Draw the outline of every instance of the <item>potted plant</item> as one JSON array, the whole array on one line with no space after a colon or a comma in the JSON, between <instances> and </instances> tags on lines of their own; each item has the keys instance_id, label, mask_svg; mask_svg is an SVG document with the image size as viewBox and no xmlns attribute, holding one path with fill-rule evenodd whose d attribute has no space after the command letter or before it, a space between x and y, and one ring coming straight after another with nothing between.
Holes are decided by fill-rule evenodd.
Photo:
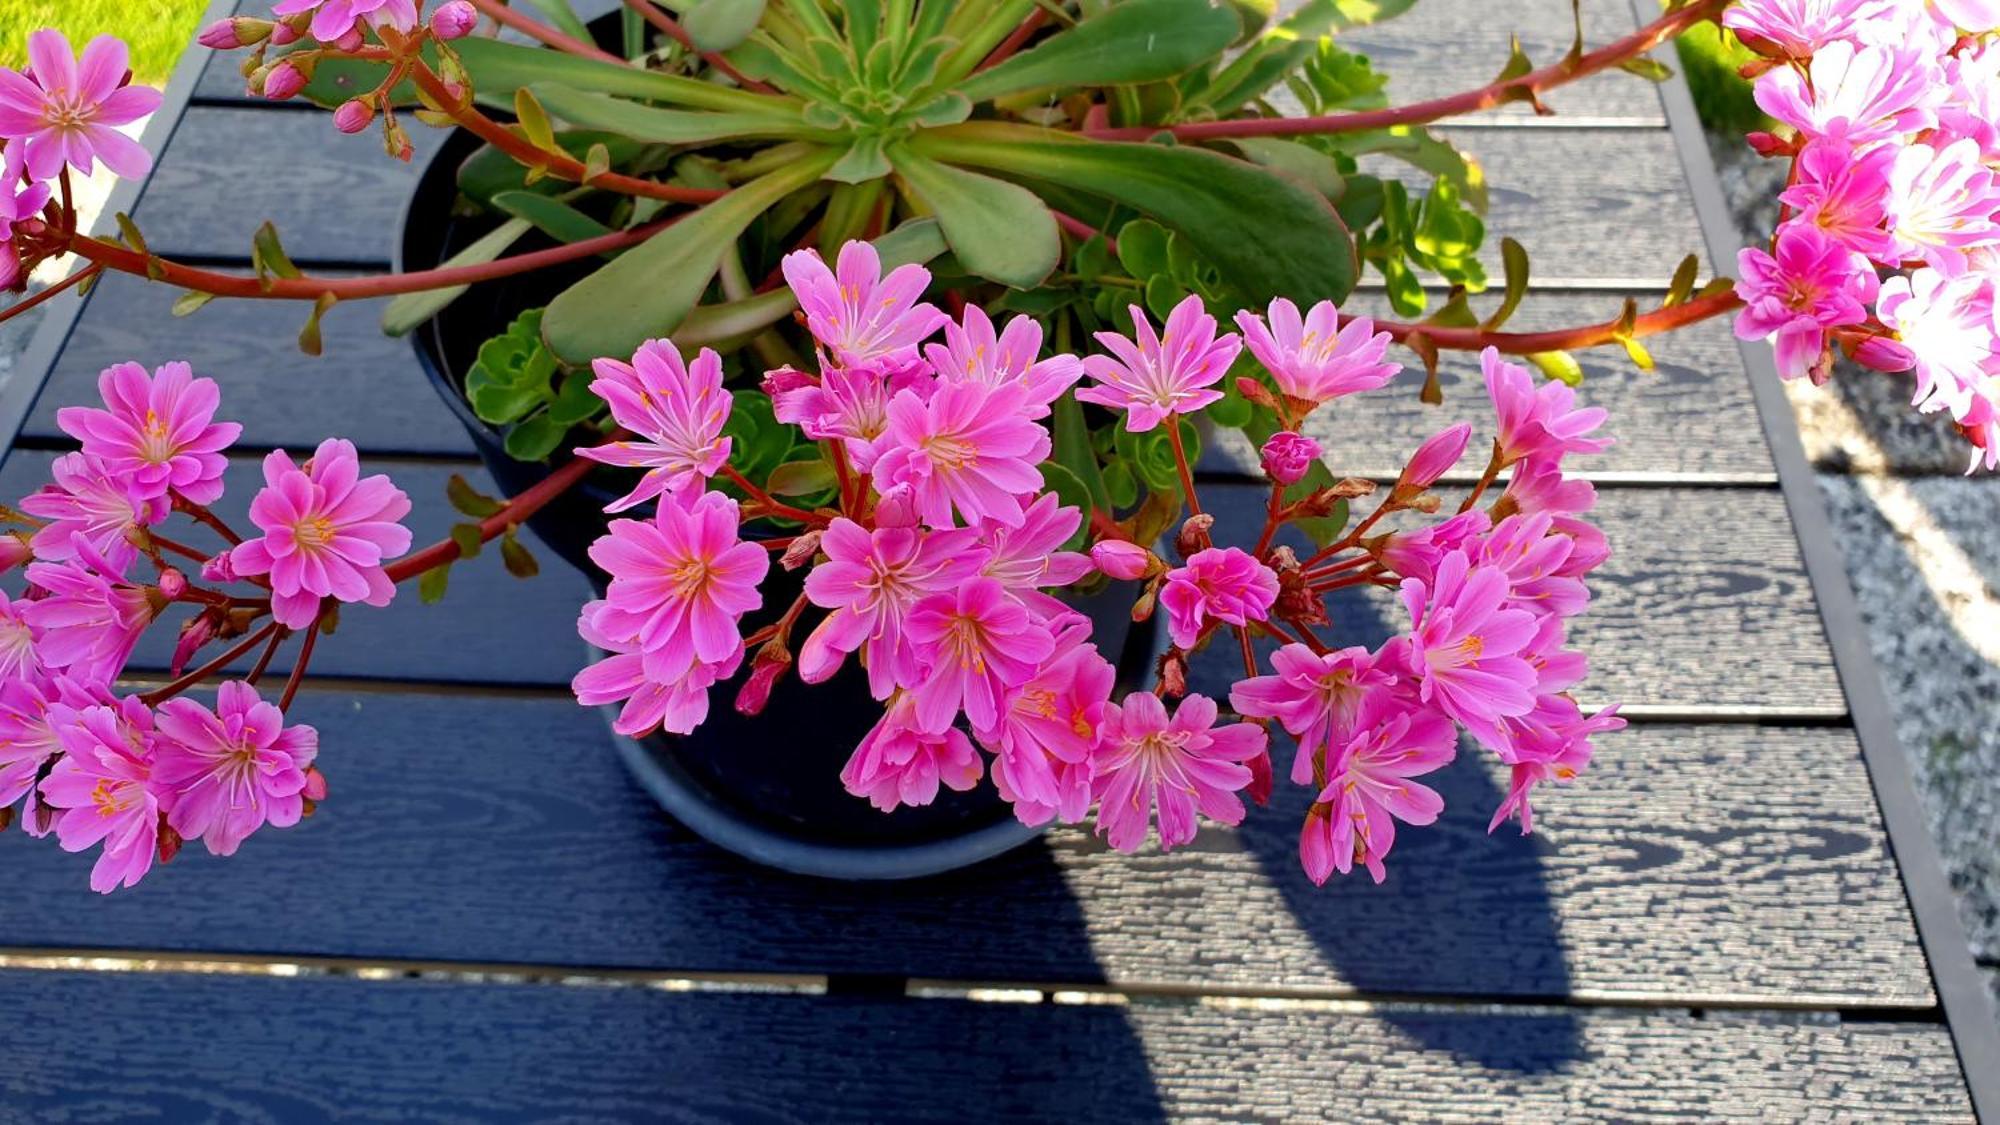
<instances>
[{"instance_id":1,"label":"potted plant","mask_svg":"<svg viewBox=\"0 0 2000 1125\"><path fill-rule=\"evenodd\" d=\"M0 804L74 851L104 843L93 886L129 885L191 835L226 855L259 826L292 824L324 795L315 733L282 715L344 603L387 604L403 581L442 596L450 568L496 538L510 570L536 569L516 530L528 522L600 583L578 632L597 651L574 685L580 703L607 708L629 761L670 809L719 842L781 867L869 878L938 871L1091 814L1113 848L1184 844L1201 817L1229 825L1271 790L1274 730L1297 740L1287 774L1317 794L1301 830L1301 861L1317 881L1361 865L1381 880L1397 823L1428 824L1438 799L1416 779L1453 757L1461 731L1511 765L1514 784L1493 818L1529 824L1533 788L1575 778L1616 709L1585 715L1568 694L1585 670L1563 636L1607 550L1565 458L1601 449L1603 412L1576 407L1566 349L1618 343L1644 364L1644 337L1733 311L1744 335L1775 333L1786 372L1825 376L1834 344L1877 369L1917 371L1927 409L1949 409L1990 463L1993 381L1933 328L1992 324L1985 246L2000 242L1978 123L1922 89L1941 75L1984 91L1981 37L1947 35L1951 13L1803 14L1774 0L1726 16L1769 61L1759 86L1795 133L1752 140L1798 168L1772 252L1745 251L1743 281L1698 287L1692 258L1659 307L1560 332L1506 332L1526 285L1525 256L1508 246L1503 296L1479 319L1480 176L1424 125L1621 66L1727 5L1684 3L1629 37L1538 69L1517 53L1495 83L1431 103L1388 109L1380 75L1324 37L1359 9L1321 0L1268 27L1260 5L1187 0L823 5L816 0L628 2L619 19L588 27L553 0L531 17L492 0L279 3L275 20L227 19L202 34L209 46L250 49L244 72L265 97L325 99L342 131L379 127L391 156L411 155L406 119L455 129L413 202L397 274L319 279L296 269L269 224L256 233L256 276L222 274L155 256L128 219L116 240L83 235L68 204L68 166L143 173L145 158L100 127L157 100L120 79L119 45L38 34L28 75L0 72L8 264L73 252L86 263L64 286L116 269L187 287L183 313L217 297L311 301L302 347L318 350L317 318L341 299L395 294L385 327L407 332L508 495L451 489L465 520L446 541L411 551L408 497L333 439L302 461L272 453L247 536L215 514L224 448L236 437L216 384L175 364L107 370L101 400L58 416L81 445L19 509L4 561L26 565L27 592L0 605ZM1440 349L1480 350L1492 412L1485 464L1440 487L1473 442L1471 422L1442 425L1391 482L1340 477L1306 433L1309 415L1389 383L1397 343L1433 369ZM1233 428L1251 438L1268 486L1255 532L1222 536L1195 483L1201 434ZM1379 649L1341 645L1328 596L1380 587L1409 623ZM1375 322L1338 311L1363 267L1378 270L1399 316L1423 314L1419 273L1457 286L1423 321ZM172 682L132 695L113 684L143 630L179 627ZM856 722L776 730L772 696L811 685ZM1243 673L1225 694L1189 690L1188 656L1213 644L1241 652ZM1433 178L1421 197L1357 163L1370 153L1409 159ZM1970 183L1940 230L1902 202ZM259 681L296 638L289 679L270 702ZM1929 36L1904 55L1878 44L1900 20ZM1125 643L1131 621L1164 625L1163 651ZM1264 97L1282 84L1308 112L1285 118ZM1841 110L1841 73L1879 116ZM167 527L178 516L218 539L206 549ZM1149 656L1150 684L1118 671L1132 651ZM484 18L540 46L476 35ZM184 694L221 679L213 708Z\"/></svg>"}]
</instances>

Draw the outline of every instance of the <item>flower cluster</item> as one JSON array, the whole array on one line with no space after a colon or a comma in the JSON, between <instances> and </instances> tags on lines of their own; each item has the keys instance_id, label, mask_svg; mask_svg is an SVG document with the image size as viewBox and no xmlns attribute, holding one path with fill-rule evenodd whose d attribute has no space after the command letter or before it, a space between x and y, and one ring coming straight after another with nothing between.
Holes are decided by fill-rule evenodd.
<instances>
[{"instance_id":1,"label":"flower cluster","mask_svg":"<svg viewBox=\"0 0 2000 1125\"><path fill-rule=\"evenodd\" d=\"M2000 283L2000 114L2000 49L1991 38L2000 10L1984 3L1898 3L1885 0L1745 0L1724 14L1723 22L1761 55L1755 98L1764 111L1787 127L1783 136L1752 136L1760 151L1794 161L1780 222L1770 247L1742 250L1737 292L1746 303L1736 330L1745 339L1772 338L1781 375L1823 382L1830 376L1835 345L1867 368L1913 375L1913 404L1922 412L1947 412L1974 448L1970 469L2000 467L2000 326L1995 317L1995 289Z\"/></svg>"},{"instance_id":2,"label":"flower cluster","mask_svg":"<svg viewBox=\"0 0 2000 1125\"><path fill-rule=\"evenodd\" d=\"M779 367L763 379L775 416L817 443L817 470L791 476L826 481L816 500L789 504L730 465L729 412L713 352L687 362L670 341L648 341L630 363L598 360L594 387L628 435L579 454L647 472L609 512L651 501L650 519L615 519L590 555L611 577L604 599L586 607L578 631L607 654L573 684L582 704L619 706L619 731L689 733L707 716L709 688L738 676L737 709L755 714L787 671L819 684L856 658L883 713L840 772L846 789L886 812L973 787L986 773L1025 824L1081 821L1095 805L1098 831L1116 849L1187 844L1202 819L1233 825L1270 792L1269 723L1298 739L1290 777L1316 793L1301 836L1301 860L1315 882L1360 863L1381 880L1397 823L1430 824L1443 801L1415 779L1452 760L1461 728L1513 769L1513 786L1492 820L1532 824L1530 793L1540 782L1568 782L1589 763L1592 735L1624 726L1612 708L1586 715L1568 692L1585 674L1584 657L1565 646L1568 624L1590 601L1582 579L1610 553L1586 515L1596 498L1589 484L1563 477L1563 458L1604 448L1603 415L1489 350L1483 360L1497 424L1492 459L1457 513L1423 526L1373 529L1395 513L1436 513L1434 486L1464 455L1472 427L1453 425L1423 444L1373 514L1308 557L1276 533L1374 489L1365 482L1305 485L1321 454L1302 424L1321 405L1385 385L1401 368L1385 359L1389 336L1323 302L1303 314L1288 300L1235 318L1243 334L1223 333L1198 296L1184 299L1157 329L1134 307L1132 336L1101 332L1104 354L1043 356L1040 327L1023 316L1000 329L976 306L954 318L924 301L929 272L908 264L886 274L869 243L847 243L831 268L810 249L790 254L782 267L817 347L816 371ZM1049 415L1064 394L1113 410L1133 435L1165 432L1192 515L1174 537L1177 566L1150 549L1138 518L1067 502L1056 490ZM1219 545L1195 498L1181 427L1224 395L1223 381L1241 358L1262 377L1239 377L1239 389L1279 422L1262 449L1272 488L1265 530L1255 545ZM1135 621L1162 610L1170 644L1154 690L1117 695L1115 670L1063 588L1136 582ZM1375 651L1322 643L1330 593L1356 585L1400 593L1409 626ZM1189 658L1224 633L1245 659L1227 704L1187 688ZM762 605L771 557L809 572L790 608ZM1254 660L1256 641L1277 641L1266 674ZM1489 507L1477 504L1511 470Z\"/></svg>"},{"instance_id":3,"label":"flower cluster","mask_svg":"<svg viewBox=\"0 0 2000 1125\"><path fill-rule=\"evenodd\" d=\"M21 227L40 227L39 216L55 195L50 186L71 169L90 176L100 163L116 175L131 177L145 175L152 163L144 147L117 130L153 112L161 102L160 91L131 84L126 44L107 34L91 39L79 57L60 31L43 28L28 36L28 64L23 72L0 66L0 139L6 143L0 162L0 288L15 286L22 278L22 255L15 242Z\"/></svg>"},{"instance_id":4,"label":"flower cluster","mask_svg":"<svg viewBox=\"0 0 2000 1125\"><path fill-rule=\"evenodd\" d=\"M52 832L69 852L102 846L90 883L100 893L137 883L157 859L171 859L183 839L200 838L212 854L227 856L261 826L293 826L325 793L314 728L284 718L327 601L386 604L393 592L382 562L408 548L407 498L383 476L361 477L352 445L328 440L303 467L274 451L249 512L261 535L242 540L208 506L223 497L227 450L241 430L217 418L219 389L180 362L152 371L124 362L101 373L99 406L62 408L56 420L81 448L54 460L50 481L8 514L31 531L0 536L0 568L24 567L27 588L17 597L0 592L0 826L17 815L34 837ZM139 695L118 690L144 632L178 617L180 631L169 668L176 681ZM256 683L284 638L298 628L311 631L280 702L262 699ZM265 653L246 677L221 682L211 708L179 694L261 647ZM221 535L225 545L212 553L167 537L161 527L177 512ZM192 674L180 674L203 647L226 640L238 642ZM199 564L199 582L168 562L169 554ZM218 588L247 582L245 595Z\"/></svg>"}]
</instances>

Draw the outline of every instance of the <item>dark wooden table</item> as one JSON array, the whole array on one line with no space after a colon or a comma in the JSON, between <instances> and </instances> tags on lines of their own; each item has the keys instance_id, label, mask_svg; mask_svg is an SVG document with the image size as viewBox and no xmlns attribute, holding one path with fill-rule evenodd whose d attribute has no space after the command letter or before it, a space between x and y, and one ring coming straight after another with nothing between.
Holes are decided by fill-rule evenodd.
<instances>
[{"instance_id":1,"label":"dark wooden table","mask_svg":"<svg viewBox=\"0 0 2000 1125\"><path fill-rule=\"evenodd\" d=\"M1504 780L1487 756L1468 755L1441 777L1449 808L1436 830L1406 833L1385 886L1354 878L1315 890L1294 861L1301 793L1171 855L1116 856L1075 828L948 879L856 887L785 877L723 856L662 815L617 763L600 718L567 698L583 579L553 563L539 581L517 583L491 557L457 568L446 603L347 615L298 711L321 730L334 798L304 827L261 835L229 862L191 850L139 888L102 900L85 889L87 858L2 838L10 892L0 934L0 1119L673 1119L1505 1117L1994 1117L2000 1053L1904 773L1812 485L1767 361L1714 322L1658 343L1659 372L1640 376L1615 354L1587 357L1586 398L1612 409L1620 444L1592 466L1615 555L1575 636L1593 659L1592 697L1623 700L1632 722L1576 787L1550 794L1535 837L1483 832ZM452 472L478 475L468 442L369 303L332 311L323 360L294 349L302 308L226 301L176 321L171 290L113 277L82 303L64 299L0 403L0 425L17 428L0 493L20 495L66 445L52 418L112 361L186 359L225 384L226 414L245 423L231 497L246 504L261 450L347 434L416 498L420 540L449 524L441 486ZM1451 127L1494 182L1491 230L1527 243L1539 272L1522 324L1611 316L1626 294L1653 301L1688 250L1728 263L1734 246L1684 89L1614 76L1559 93L1555 119L1509 111ZM414 172L301 108L245 101L230 60L185 63L151 137L162 157L134 212L156 252L242 266L257 222L273 218L302 266L381 270ZM1497 67L1513 29L1539 60L1568 46L1568 4L1424 0L1408 18L1351 36L1390 71L1400 100L1446 92ZM1342 468L1386 475L1437 418L1410 386L1334 412L1318 435ZM1222 447L1206 463L1225 521L1254 519L1246 449ZM1483 415L1475 362L1446 362L1447 413ZM1593 42L1635 26L1625 0L1582 5ZM1388 630L1382 605L1357 601L1346 616L1371 641ZM1221 689L1228 661L1198 667L1198 687Z\"/></svg>"}]
</instances>

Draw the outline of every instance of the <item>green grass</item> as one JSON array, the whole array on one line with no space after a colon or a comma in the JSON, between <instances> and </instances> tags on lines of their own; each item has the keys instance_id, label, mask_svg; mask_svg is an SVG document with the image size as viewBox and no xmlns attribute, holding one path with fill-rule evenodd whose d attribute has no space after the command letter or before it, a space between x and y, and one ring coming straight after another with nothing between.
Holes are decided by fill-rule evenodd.
<instances>
[{"instance_id":1,"label":"green grass","mask_svg":"<svg viewBox=\"0 0 2000 1125\"><path fill-rule=\"evenodd\" d=\"M50 25L62 31L77 49L96 34L111 33L126 41L131 50L131 65L137 82L157 86L166 80L183 51L191 45L207 0L0 0L0 65L18 68L23 65L28 34Z\"/></svg>"},{"instance_id":2,"label":"green grass","mask_svg":"<svg viewBox=\"0 0 2000 1125\"><path fill-rule=\"evenodd\" d=\"M1770 127L1771 122L1754 103L1751 84L1737 73L1741 66L1756 59L1729 33L1712 23L1701 23L1679 38L1675 45L1703 126L1712 132L1735 135Z\"/></svg>"}]
</instances>

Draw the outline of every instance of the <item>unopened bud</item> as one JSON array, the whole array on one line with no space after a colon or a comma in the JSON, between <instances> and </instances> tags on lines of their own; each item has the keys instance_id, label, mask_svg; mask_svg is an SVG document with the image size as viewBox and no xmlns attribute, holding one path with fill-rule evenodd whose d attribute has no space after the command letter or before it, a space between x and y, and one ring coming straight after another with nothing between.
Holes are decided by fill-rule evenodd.
<instances>
[{"instance_id":1,"label":"unopened bud","mask_svg":"<svg viewBox=\"0 0 2000 1125\"><path fill-rule=\"evenodd\" d=\"M404 162L409 162L413 156L413 146L406 132L393 116L384 117L384 149L389 156Z\"/></svg>"},{"instance_id":2,"label":"unopened bud","mask_svg":"<svg viewBox=\"0 0 2000 1125\"><path fill-rule=\"evenodd\" d=\"M194 654L215 637L217 629L217 615L211 612L203 612L186 622L182 628L170 661L169 674L176 677L180 676Z\"/></svg>"},{"instance_id":3,"label":"unopened bud","mask_svg":"<svg viewBox=\"0 0 2000 1125\"><path fill-rule=\"evenodd\" d=\"M1751 148L1761 156L1768 158L1775 157L1787 157L1795 154L1799 146L1795 139L1782 138L1772 133L1764 131L1754 131L1746 134L1746 140Z\"/></svg>"},{"instance_id":4,"label":"unopened bud","mask_svg":"<svg viewBox=\"0 0 2000 1125\"><path fill-rule=\"evenodd\" d=\"M163 595L170 601L178 600L185 594L188 584L185 576L179 569L169 567L159 574L158 587Z\"/></svg>"},{"instance_id":5,"label":"unopened bud","mask_svg":"<svg viewBox=\"0 0 2000 1125\"><path fill-rule=\"evenodd\" d=\"M269 42L276 46L285 46L299 40L303 34L302 23L311 17L303 16L294 21L281 21L275 24L270 34Z\"/></svg>"},{"instance_id":6,"label":"unopened bud","mask_svg":"<svg viewBox=\"0 0 2000 1125\"><path fill-rule=\"evenodd\" d=\"M1405 506L1412 510L1425 514L1434 514L1440 509L1441 499L1435 494L1427 493L1411 500Z\"/></svg>"},{"instance_id":7,"label":"unopened bud","mask_svg":"<svg viewBox=\"0 0 2000 1125\"><path fill-rule=\"evenodd\" d=\"M288 100L305 87L308 76L299 68L288 60L278 63L264 72L260 82L253 78L253 83L264 98L274 101Z\"/></svg>"},{"instance_id":8,"label":"unopened bud","mask_svg":"<svg viewBox=\"0 0 2000 1125\"><path fill-rule=\"evenodd\" d=\"M1137 544L1122 540L1104 540L1092 546L1088 552L1092 562L1100 572L1114 579L1130 581L1142 579L1160 571L1164 566L1152 552Z\"/></svg>"},{"instance_id":9,"label":"unopened bud","mask_svg":"<svg viewBox=\"0 0 2000 1125\"><path fill-rule=\"evenodd\" d=\"M1274 617L1311 625L1325 624L1328 620L1323 599L1320 594L1312 589L1310 578L1302 568L1278 569L1278 595L1270 611Z\"/></svg>"},{"instance_id":10,"label":"unopened bud","mask_svg":"<svg viewBox=\"0 0 2000 1125\"><path fill-rule=\"evenodd\" d=\"M1883 336L1871 336L1853 346L1851 353L1855 361L1873 370L1888 373L1897 373L1910 370L1916 363L1915 353L1899 341Z\"/></svg>"},{"instance_id":11,"label":"unopened bud","mask_svg":"<svg viewBox=\"0 0 2000 1125\"><path fill-rule=\"evenodd\" d=\"M305 798L315 802L325 800L328 792L327 782L324 774L316 767L310 767L305 773L305 784L300 794Z\"/></svg>"},{"instance_id":12,"label":"unopened bud","mask_svg":"<svg viewBox=\"0 0 2000 1125\"><path fill-rule=\"evenodd\" d=\"M1413 455L1399 478L1396 490L1398 494L1413 494L1429 487L1457 464L1466 450L1471 434L1471 426L1467 423L1460 423L1444 430L1426 440Z\"/></svg>"},{"instance_id":13,"label":"unopened bud","mask_svg":"<svg viewBox=\"0 0 2000 1125\"><path fill-rule=\"evenodd\" d=\"M1319 444L1311 438L1289 431L1280 431L1265 442L1260 451L1260 464L1267 476L1276 483L1288 486L1299 482L1317 461L1321 452Z\"/></svg>"},{"instance_id":14,"label":"unopened bud","mask_svg":"<svg viewBox=\"0 0 2000 1125\"><path fill-rule=\"evenodd\" d=\"M253 45L271 37L275 26L271 21L240 16L222 19L208 25L197 37L200 44L216 50L231 50Z\"/></svg>"},{"instance_id":15,"label":"unopened bud","mask_svg":"<svg viewBox=\"0 0 2000 1125\"><path fill-rule=\"evenodd\" d=\"M32 557L32 551L27 538L16 532L0 533L0 573L4 573L29 561Z\"/></svg>"},{"instance_id":16,"label":"unopened bud","mask_svg":"<svg viewBox=\"0 0 2000 1125\"><path fill-rule=\"evenodd\" d=\"M774 640L760 648L749 675L737 695L734 709L746 716L755 716L761 713L769 703L771 692L793 663L789 650L780 641Z\"/></svg>"},{"instance_id":17,"label":"unopened bud","mask_svg":"<svg viewBox=\"0 0 2000 1125\"><path fill-rule=\"evenodd\" d=\"M463 37L473 30L477 21L477 12L467 0L450 0L434 11L430 21L430 28L433 35L440 40L451 40Z\"/></svg>"},{"instance_id":18,"label":"unopened bud","mask_svg":"<svg viewBox=\"0 0 2000 1125\"><path fill-rule=\"evenodd\" d=\"M234 570L230 551L225 551L205 561L202 565L201 574L205 581L221 583L237 582L237 576Z\"/></svg>"},{"instance_id":19,"label":"unopened bud","mask_svg":"<svg viewBox=\"0 0 2000 1125\"><path fill-rule=\"evenodd\" d=\"M1159 585L1156 580L1146 586L1134 604L1130 618L1136 623L1142 623L1150 619L1154 611Z\"/></svg>"},{"instance_id":20,"label":"unopened bud","mask_svg":"<svg viewBox=\"0 0 2000 1125\"><path fill-rule=\"evenodd\" d=\"M366 98L356 98L343 103L335 112L333 122L337 130L345 134L356 134L368 128L375 118L375 108Z\"/></svg>"},{"instance_id":21,"label":"unopened bud","mask_svg":"<svg viewBox=\"0 0 2000 1125\"><path fill-rule=\"evenodd\" d=\"M761 381L761 387L766 394L775 397L785 393L819 385L818 378L789 366L784 366L766 371Z\"/></svg>"},{"instance_id":22,"label":"unopened bud","mask_svg":"<svg viewBox=\"0 0 2000 1125\"><path fill-rule=\"evenodd\" d=\"M821 530L815 529L803 533L796 537L783 553L780 559L780 566L787 571L794 571L811 562L818 552L823 534Z\"/></svg>"},{"instance_id":23,"label":"unopened bud","mask_svg":"<svg viewBox=\"0 0 2000 1125\"><path fill-rule=\"evenodd\" d=\"M1278 410L1279 403L1268 388L1260 381L1250 377L1239 377L1236 382L1236 387L1240 395L1252 404Z\"/></svg>"},{"instance_id":24,"label":"unopened bud","mask_svg":"<svg viewBox=\"0 0 2000 1125\"><path fill-rule=\"evenodd\" d=\"M1186 653L1177 647L1171 647L1160 659L1158 667L1161 691L1169 698L1177 698L1186 694L1188 669Z\"/></svg>"},{"instance_id":25,"label":"unopened bud","mask_svg":"<svg viewBox=\"0 0 2000 1125\"><path fill-rule=\"evenodd\" d=\"M1213 515L1204 513L1189 518L1182 526L1176 537L1175 544L1176 550L1184 560L1209 546L1209 536L1215 520Z\"/></svg>"},{"instance_id":26,"label":"unopened bud","mask_svg":"<svg viewBox=\"0 0 2000 1125\"><path fill-rule=\"evenodd\" d=\"M355 52L365 45L365 36L359 23L331 42L330 46L342 52Z\"/></svg>"},{"instance_id":27,"label":"unopened bud","mask_svg":"<svg viewBox=\"0 0 2000 1125\"><path fill-rule=\"evenodd\" d=\"M1260 807L1268 805L1274 786L1274 777L1272 763L1268 750L1264 750L1247 763L1251 773L1251 779L1243 792Z\"/></svg>"},{"instance_id":28,"label":"unopened bud","mask_svg":"<svg viewBox=\"0 0 2000 1125\"><path fill-rule=\"evenodd\" d=\"M157 845L158 862L162 864L170 863L178 854L183 844L183 839L180 834L163 821L158 828Z\"/></svg>"}]
</instances>

